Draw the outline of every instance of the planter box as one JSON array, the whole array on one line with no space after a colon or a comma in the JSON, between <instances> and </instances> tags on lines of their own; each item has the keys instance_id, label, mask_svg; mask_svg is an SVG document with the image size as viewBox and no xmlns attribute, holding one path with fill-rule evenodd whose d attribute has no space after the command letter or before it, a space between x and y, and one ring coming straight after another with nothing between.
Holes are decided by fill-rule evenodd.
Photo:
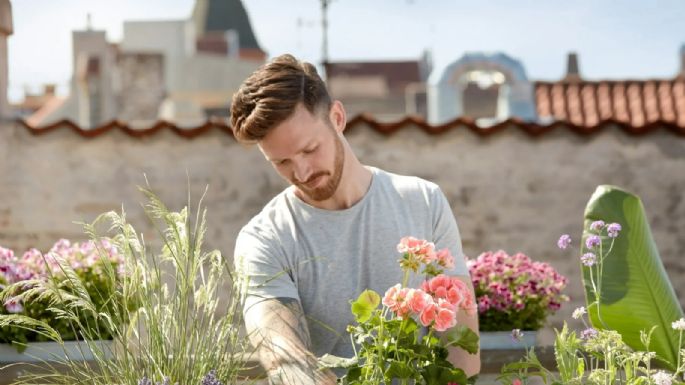
<instances>
[{"instance_id":1,"label":"planter box","mask_svg":"<svg viewBox=\"0 0 685 385\"><path fill-rule=\"evenodd\" d=\"M515 350L520 349L524 350L535 346L537 331L523 331L523 338L519 341L512 340L511 331L496 331L494 332L490 331L488 332L480 332L480 344L481 350Z\"/></svg>"},{"instance_id":2,"label":"planter box","mask_svg":"<svg viewBox=\"0 0 685 385\"><path fill-rule=\"evenodd\" d=\"M94 355L87 342L83 341L65 341L63 345L56 342L32 342L27 344L27 348L21 353L17 352L17 347L9 344L0 344L0 363L9 363L24 362L31 363L49 361L57 362L64 361L68 358L73 361L89 361L94 360ZM91 342L91 344L97 344L98 348L103 351L106 357L111 357L112 349L112 341L107 340Z\"/></svg>"}]
</instances>

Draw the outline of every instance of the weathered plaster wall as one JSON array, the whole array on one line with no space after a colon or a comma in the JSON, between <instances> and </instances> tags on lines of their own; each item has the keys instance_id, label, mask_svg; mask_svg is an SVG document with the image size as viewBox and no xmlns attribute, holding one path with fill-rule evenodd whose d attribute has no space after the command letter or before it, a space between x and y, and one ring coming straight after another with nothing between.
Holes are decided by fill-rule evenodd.
<instances>
[{"instance_id":1,"label":"weathered plaster wall","mask_svg":"<svg viewBox=\"0 0 685 385\"><path fill-rule=\"evenodd\" d=\"M664 130L638 137L630 136L615 127L590 136L579 136L563 128L534 139L513 126L485 138L459 127L437 136L428 135L416 127L407 127L387 137L365 126L356 126L345 135L362 161L397 173L417 175L438 183L448 198L459 223L465 252L473 257L486 250L522 251L536 259L548 261L570 279L569 290L572 300L553 320L556 325L583 301L576 250L562 252L555 247L559 234L570 233L576 240L580 235L585 204L597 185L609 183L621 186L641 196L661 255L681 301L685 304L685 262L680 258L685 249L685 140ZM120 209L123 202L131 221L151 239L155 236L139 208L143 198L134 186L145 184L144 174L165 202L174 209L182 208L187 198L187 171L192 195L197 198L209 184L205 203L209 211L208 247L218 248L227 256L231 255L235 236L242 225L285 185L265 161L258 149L239 146L231 136L217 129L186 140L167 129L144 138L134 138L116 130L88 139L62 128L36 136L18 124L0 127L0 244L19 251L31 246L46 249L60 237L83 238L80 227L72 221L92 220L103 211Z\"/></svg>"}]
</instances>

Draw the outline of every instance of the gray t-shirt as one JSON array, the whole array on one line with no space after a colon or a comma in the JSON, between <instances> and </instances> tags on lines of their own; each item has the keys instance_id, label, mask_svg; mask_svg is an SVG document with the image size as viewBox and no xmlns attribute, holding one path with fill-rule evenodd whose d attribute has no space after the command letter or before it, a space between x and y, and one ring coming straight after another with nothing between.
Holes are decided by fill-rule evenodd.
<instances>
[{"instance_id":1,"label":"gray t-shirt","mask_svg":"<svg viewBox=\"0 0 685 385\"><path fill-rule=\"evenodd\" d=\"M385 291L402 280L402 271L397 263L400 256L395 247L403 236L410 236L435 242L436 250L449 248L455 259L455 268L445 273L452 275L469 276L465 263L457 224L446 199L437 185L416 177L396 175L368 166L373 175L369 189L363 198L350 208L336 211L320 209L307 204L295 196L293 187L288 188L274 198L239 232L235 252L236 269L247 274L249 281L246 309L264 299L283 297L294 298L299 300L307 317L314 355L320 356L327 353L345 357L353 357L353 349L345 327L354 323L349 302L366 289L371 289L383 296ZM408 283L412 287L418 287L423 279L417 275Z\"/></svg>"}]
</instances>

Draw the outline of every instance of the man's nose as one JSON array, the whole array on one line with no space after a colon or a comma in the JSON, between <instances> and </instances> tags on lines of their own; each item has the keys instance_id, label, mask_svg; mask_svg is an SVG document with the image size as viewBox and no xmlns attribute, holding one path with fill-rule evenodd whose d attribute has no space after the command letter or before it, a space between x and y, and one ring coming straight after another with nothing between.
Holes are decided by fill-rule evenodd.
<instances>
[{"instance_id":1,"label":"man's nose","mask_svg":"<svg viewBox=\"0 0 685 385\"><path fill-rule=\"evenodd\" d=\"M311 168L308 162L301 159L294 162L294 176L297 181L303 183L309 180L312 173Z\"/></svg>"}]
</instances>

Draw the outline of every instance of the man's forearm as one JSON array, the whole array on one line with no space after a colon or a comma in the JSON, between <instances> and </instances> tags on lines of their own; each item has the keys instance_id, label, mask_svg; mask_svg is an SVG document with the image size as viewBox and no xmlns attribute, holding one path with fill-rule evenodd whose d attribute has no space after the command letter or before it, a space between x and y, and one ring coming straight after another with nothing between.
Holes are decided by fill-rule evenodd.
<instances>
[{"instance_id":1,"label":"man's forearm","mask_svg":"<svg viewBox=\"0 0 685 385\"><path fill-rule=\"evenodd\" d=\"M252 342L258 351L261 364L266 369L271 385L333 385L336 381L335 375L327 370L323 371L318 368L317 359L310 351L310 338L305 316L299 303L296 299L286 298L264 300L256 305L246 313L246 326Z\"/></svg>"}]
</instances>

